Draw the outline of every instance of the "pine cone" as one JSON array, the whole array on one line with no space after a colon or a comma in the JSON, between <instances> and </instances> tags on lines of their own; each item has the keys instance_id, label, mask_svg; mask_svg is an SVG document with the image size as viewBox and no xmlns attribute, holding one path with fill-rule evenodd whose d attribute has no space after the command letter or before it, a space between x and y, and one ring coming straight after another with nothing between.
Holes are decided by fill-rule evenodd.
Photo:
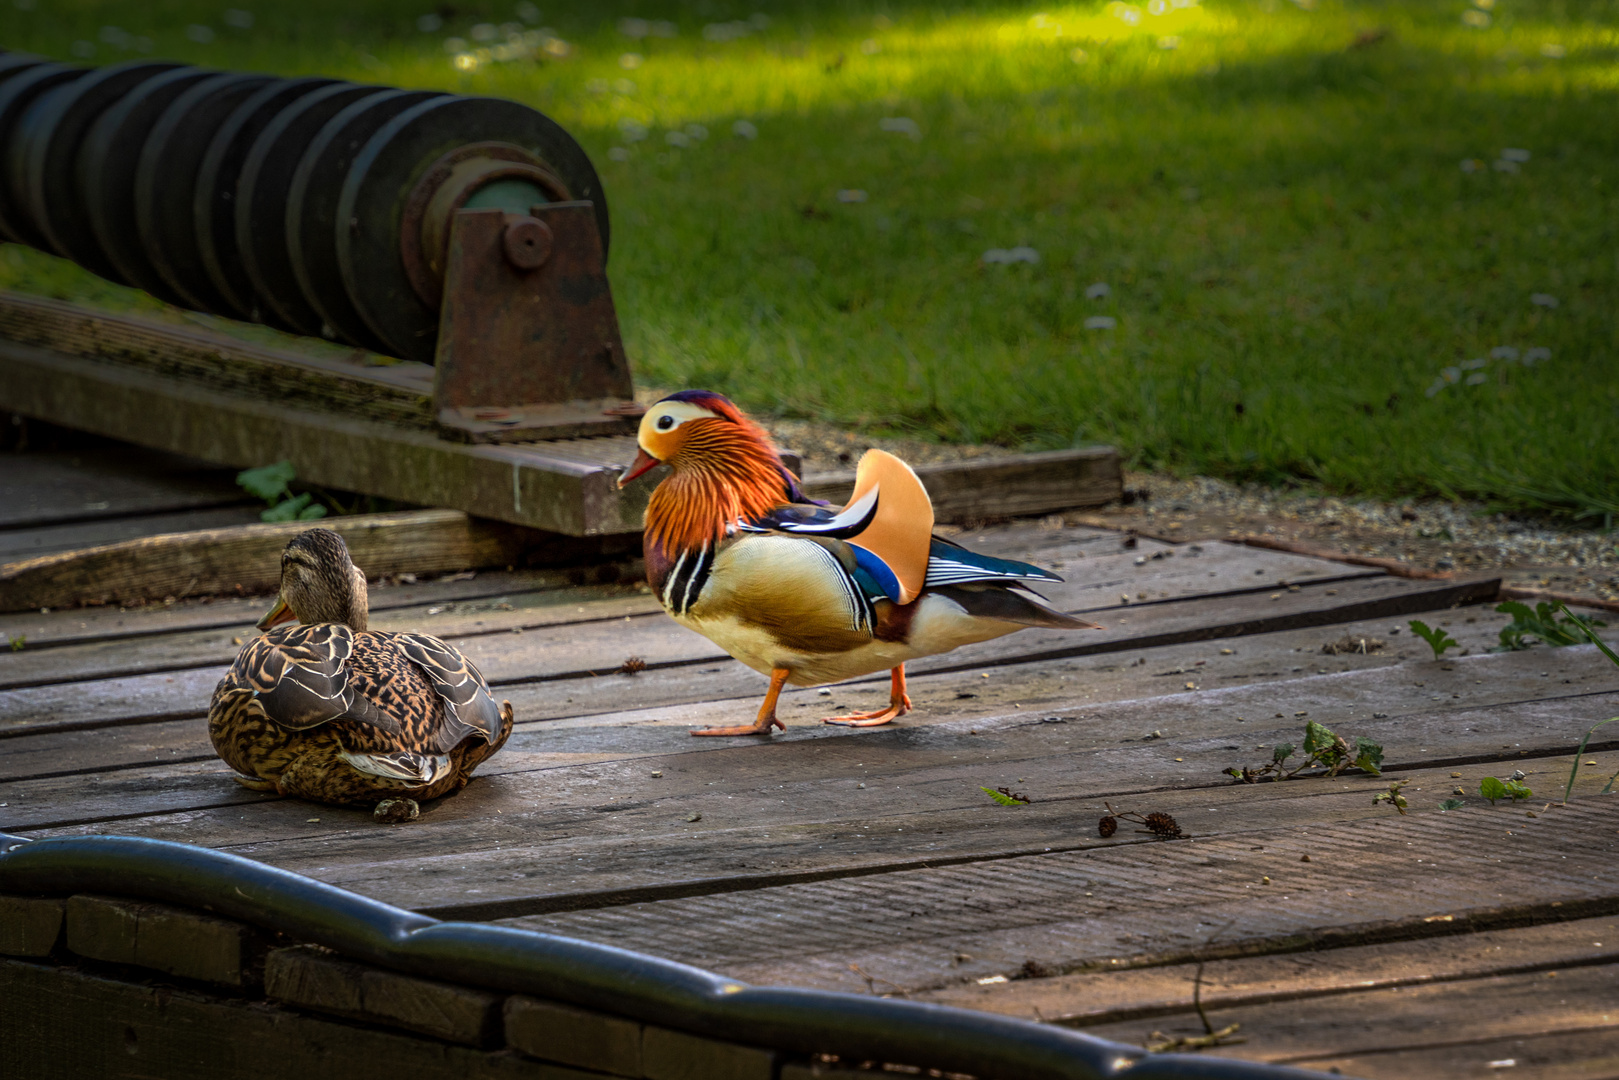
<instances>
[{"instance_id":1,"label":"pine cone","mask_svg":"<svg viewBox=\"0 0 1619 1080\"><path fill-rule=\"evenodd\" d=\"M1173 817L1166 813L1156 812L1147 815L1143 822L1151 833L1161 838L1177 838L1182 835L1180 827Z\"/></svg>"},{"instance_id":2,"label":"pine cone","mask_svg":"<svg viewBox=\"0 0 1619 1080\"><path fill-rule=\"evenodd\" d=\"M1099 819L1098 828L1099 835L1103 838L1108 838L1112 836L1117 832L1118 826L1118 822L1116 817L1112 815L1108 815Z\"/></svg>"}]
</instances>

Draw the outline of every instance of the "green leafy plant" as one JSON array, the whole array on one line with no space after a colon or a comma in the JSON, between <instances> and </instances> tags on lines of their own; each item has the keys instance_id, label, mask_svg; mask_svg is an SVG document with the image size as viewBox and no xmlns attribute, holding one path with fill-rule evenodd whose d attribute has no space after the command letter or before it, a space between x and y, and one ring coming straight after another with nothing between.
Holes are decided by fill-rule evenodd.
<instances>
[{"instance_id":1,"label":"green leafy plant","mask_svg":"<svg viewBox=\"0 0 1619 1080\"><path fill-rule=\"evenodd\" d=\"M8 643L11 651L16 652L22 651L26 645L26 634L13 635L8 637Z\"/></svg>"},{"instance_id":2,"label":"green leafy plant","mask_svg":"<svg viewBox=\"0 0 1619 1080\"><path fill-rule=\"evenodd\" d=\"M1443 801L1439 804L1439 808L1442 812L1446 812L1463 808L1466 804L1463 800L1455 798L1451 798Z\"/></svg>"},{"instance_id":3,"label":"green leafy plant","mask_svg":"<svg viewBox=\"0 0 1619 1080\"><path fill-rule=\"evenodd\" d=\"M1520 780L1514 779L1502 780L1495 777L1485 777L1480 784L1480 794L1493 804L1499 799L1508 798L1514 803L1528 799L1533 795L1532 790Z\"/></svg>"},{"instance_id":4,"label":"green leafy plant","mask_svg":"<svg viewBox=\"0 0 1619 1080\"><path fill-rule=\"evenodd\" d=\"M1380 776L1383 753L1382 745L1366 737L1355 737L1352 742L1319 723L1310 720L1306 726L1303 744L1304 758L1301 763L1289 770L1285 764L1298 748L1293 744L1279 744L1273 748L1272 761L1257 767L1231 767L1222 771L1237 783L1255 783L1267 777L1276 780L1290 779L1307 769L1324 768L1328 777L1335 776L1351 766L1374 776Z\"/></svg>"},{"instance_id":5,"label":"green leafy plant","mask_svg":"<svg viewBox=\"0 0 1619 1080\"><path fill-rule=\"evenodd\" d=\"M236 481L246 492L267 502L267 509L261 512L261 520L268 522L280 522L316 520L327 515L326 507L314 502L314 497L309 491L294 495L289 488L296 476L296 469L288 459L273 464L245 470L237 475Z\"/></svg>"},{"instance_id":6,"label":"green leafy plant","mask_svg":"<svg viewBox=\"0 0 1619 1080\"><path fill-rule=\"evenodd\" d=\"M1391 805L1403 816L1408 813L1408 801L1400 790L1410 781L1405 779L1392 781L1387 790L1379 793L1374 798L1374 805L1387 802Z\"/></svg>"},{"instance_id":7,"label":"green leafy plant","mask_svg":"<svg viewBox=\"0 0 1619 1080\"><path fill-rule=\"evenodd\" d=\"M1029 803L1030 799L1024 794L1011 791L1004 787L992 790L986 787L979 788L999 804L1005 806L1020 806Z\"/></svg>"},{"instance_id":8,"label":"green leafy plant","mask_svg":"<svg viewBox=\"0 0 1619 1080\"><path fill-rule=\"evenodd\" d=\"M1559 647L1585 643L1587 639L1582 627L1606 627L1606 623L1596 619L1582 620L1569 614L1560 603L1540 602L1532 609L1524 603L1508 600L1494 607L1495 612L1512 615L1513 619L1499 632L1500 644L1494 651L1515 651L1530 648L1536 640L1549 646ZM1559 608L1565 613L1561 618L1557 615Z\"/></svg>"},{"instance_id":9,"label":"green leafy plant","mask_svg":"<svg viewBox=\"0 0 1619 1080\"><path fill-rule=\"evenodd\" d=\"M1420 620L1410 620L1409 625L1412 631L1426 642L1432 650L1434 659L1438 659L1449 649L1460 645L1442 628L1431 628L1425 623Z\"/></svg>"},{"instance_id":10,"label":"green leafy plant","mask_svg":"<svg viewBox=\"0 0 1619 1080\"><path fill-rule=\"evenodd\" d=\"M1619 668L1619 655L1594 633L1587 621L1571 612L1559 601L1556 605L1568 619L1574 628L1578 630L1607 657L1610 662ZM1610 723L1619 722L1619 715L1597 723L1587 730L1580 743L1573 762L1563 801L1567 803L1583 756L1592 735L1598 729ZM1619 780L1618 771L1608 781L1602 790L1603 794L1611 793L1615 780Z\"/></svg>"}]
</instances>

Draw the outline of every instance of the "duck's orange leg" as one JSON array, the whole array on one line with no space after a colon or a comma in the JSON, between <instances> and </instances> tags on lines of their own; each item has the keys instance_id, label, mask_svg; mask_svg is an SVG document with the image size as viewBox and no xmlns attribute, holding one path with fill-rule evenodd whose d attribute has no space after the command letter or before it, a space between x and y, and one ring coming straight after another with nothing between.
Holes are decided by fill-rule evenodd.
<instances>
[{"instance_id":1,"label":"duck's orange leg","mask_svg":"<svg viewBox=\"0 0 1619 1080\"><path fill-rule=\"evenodd\" d=\"M776 707L780 692L790 673L788 669L778 667L772 669L770 685L754 724L692 730L690 734L694 736L717 736L768 735L772 727L778 727L785 731L785 726L776 716Z\"/></svg>"},{"instance_id":2,"label":"duck's orange leg","mask_svg":"<svg viewBox=\"0 0 1619 1080\"><path fill-rule=\"evenodd\" d=\"M862 713L855 713L843 716L823 719L823 723L847 726L878 726L886 724L910 711L913 705L907 693L903 663L891 670L891 704L886 709Z\"/></svg>"}]
</instances>

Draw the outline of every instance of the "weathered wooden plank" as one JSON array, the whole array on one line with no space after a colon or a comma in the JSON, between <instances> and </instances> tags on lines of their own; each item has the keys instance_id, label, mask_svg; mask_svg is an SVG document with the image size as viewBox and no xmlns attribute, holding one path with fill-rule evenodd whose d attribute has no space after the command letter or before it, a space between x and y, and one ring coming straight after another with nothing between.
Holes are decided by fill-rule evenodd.
<instances>
[{"instance_id":1,"label":"weathered wooden plank","mask_svg":"<svg viewBox=\"0 0 1619 1080\"><path fill-rule=\"evenodd\" d=\"M1181 843L1143 842L1008 860L530 917L515 924L632 948L657 947L661 954L710 967L743 979L859 991L864 983L851 964L890 988L908 992L1000 975L1051 974L1185 958L1207 951L1216 956L1426 937L1459 921L1483 927L1619 912L1619 877L1613 812L1601 804L1585 801L1527 819L1521 809L1502 807L1279 828L1259 828Z\"/></svg>"},{"instance_id":2,"label":"weathered wooden plank","mask_svg":"<svg viewBox=\"0 0 1619 1080\"><path fill-rule=\"evenodd\" d=\"M991 679L976 670L917 677L910 686L916 709L903 723L913 725L1014 709L1073 708L1078 693L1086 704L1186 692L1185 683L1208 688L1308 672L1316 674L1394 666L1403 655L1391 649L1329 658L1320 654L1321 632L1295 631L1261 636L1214 648L1198 644L1153 651L1150 663L1111 663L1101 658L1080 658L994 669ZM658 751L668 738L662 726L628 714L581 725L566 721L593 713L620 712L687 703L708 703L705 709L684 711L682 718L747 713L764 680L730 661L719 670L687 667L572 682L562 695L554 683L519 685L502 692L512 701L519 720L511 742L483 771L505 771L518 754L544 753L599 756ZM199 717L100 727L93 736L75 721L13 729L0 744L0 780L15 780L212 759L203 719ZM780 712L795 723L852 708L866 708L888 693L885 678L838 687L831 696L793 691L784 696ZM1542 697L1547 689L1538 678L1486 676L1486 684L1457 687L1471 703L1494 693L1500 701ZM1367 690L1358 686L1337 699L1329 692L1303 692L1300 702L1334 722L1346 713L1368 714ZM1489 627L1463 618L1452 627L1458 639L1476 649L1494 640ZM1430 700L1414 689L1408 700L1389 693L1381 699L1382 708L1417 707ZM1346 632L1371 639L1381 628L1351 623Z\"/></svg>"},{"instance_id":3,"label":"weathered wooden plank","mask_svg":"<svg viewBox=\"0 0 1619 1080\"><path fill-rule=\"evenodd\" d=\"M64 900L59 898L33 898L9 896L0 896L0 955L20 957L42 957L51 954L59 939L64 918Z\"/></svg>"},{"instance_id":4,"label":"weathered wooden plank","mask_svg":"<svg viewBox=\"0 0 1619 1080\"><path fill-rule=\"evenodd\" d=\"M1044 723L1049 711L954 720L856 734L799 723L776 745L695 743L664 724L629 730L602 720L583 731L562 730L539 751L503 751L466 793L441 803L417 830L378 831L363 812L288 803L119 823L122 832L222 846L411 906L519 904L535 911L602 902L572 894L625 888L686 887L693 880L781 873L1051 846L1088 843L1099 809L1075 826L1076 806L1126 795L1184 790L1184 806L1223 792L1230 805L1301 798L1317 790L1297 782L1228 789L1221 768L1266 759L1271 744L1299 739L1302 710L1347 734L1382 740L1390 766L1434 761L1463 774L1471 790L1496 761L1563 753L1591 716L1611 715L1619 682L1593 665L1591 650L1559 650L1564 655L1477 657L1440 672L1425 664L1095 706L1072 703L1067 723ZM48 782L18 782L1 788L11 831L28 831L127 797L111 795L116 777L101 775L93 802L65 796ZM184 791L160 773L124 778L129 801L169 798L176 810L217 795L198 785ZM1036 803L1008 814L988 801L979 785L1027 791ZM1369 778L1339 779L1357 813L1372 813ZM1540 679L1540 664L1595 674L1577 685ZM1530 700L1537 684L1568 693L1603 688L1610 696ZM1536 786L1556 785L1566 765L1524 765ZM1462 709L1436 706L1429 695L1451 691L1470 694ZM198 766L165 771L199 785ZM727 886L709 881L700 890L723 892ZM677 710L676 723L702 712Z\"/></svg>"},{"instance_id":5,"label":"weathered wooden plank","mask_svg":"<svg viewBox=\"0 0 1619 1080\"><path fill-rule=\"evenodd\" d=\"M7 378L0 386L0 407L95 433L239 468L290 459L304 481L341 490L365 492L412 503L454 507L475 515L577 536L633 532L639 527L647 491L616 489L619 461L583 465L546 456L541 443L503 446L459 444L436 438L429 431L287 404L292 399L276 394L248 397L112 363L77 358L0 340L0 354L7 362Z\"/></svg>"},{"instance_id":6,"label":"weathered wooden plank","mask_svg":"<svg viewBox=\"0 0 1619 1080\"><path fill-rule=\"evenodd\" d=\"M1238 1022L1246 1042L1206 1052L1221 1056L1325 1068L1335 1065L1348 1074L1381 1078L1476 1077L1503 1071L1516 1075L1532 1063L1592 1070L1573 1075L1610 1076L1619 1020L1612 991L1619 974L1619 965L1611 965L1481 978L1430 985L1381 988L1336 996L1330 1002L1296 1001L1208 1010L1209 1020L1217 1029ZM1090 1032L1139 1045L1155 1029L1173 1037L1204 1033L1195 1016L1105 1025ZM1558 1036L1606 1035L1596 1054L1577 1043L1560 1052ZM1535 1046L1535 1057L1520 1061L1519 1039ZM1548 1075L1532 1066L1527 1075Z\"/></svg>"},{"instance_id":7,"label":"weathered wooden plank","mask_svg":"<svg viewBox=\"0 0 1619 1080\"><path fill-rule=\"evenodd\" d=\"M209 509L184 510L120 517L97 521L0 530L0 567L10 563L66 551L72 551L169 533L216 529L259 522L263 503L238 503ZM43 606L62 606L58 602Z\"/></svg>"},{"instance_id":8,"label":"weathered wooden plank","mask_svg":"<svg viewBox=\"0 0 1619 1080\"><path fill-rule=\"evenodd\" d=\"M318 946L297 946L272 950L264 961L264 986L267 997L286 1005L396 1027L462 1045L489 1049L503 1044L502 994L404 975L346 960Z\"/></svg>"},{"instance_id":9,"label":"weathered wooden plank","mask_svg":"<svg viewBox=\"0 0 1619 1080\"><path fill-rule=\"evenodd\" d=\"M773 1051L727 1043L651 1026L643 1028L641 1058L642 1073L649 1080L775 1080L781 1055Z\"/></svg>"},{"instance_id":10,"label":"weathered wooden plank","mask_svg":"<svg viewBox=\"0 0 1619 1080\"><path fill-rule=\"evenodd\" d=\"M1382 990L1530 972L1560 971L1567 968L1619 964L1619 919L1603 916L1501 930L1491 930L1381 944L1213 960L1203 965L1185 964L1019 979L985 985L969 983L916 994L917 1000L1081 1027L1163 1017L1191 1018L1194 1013L1194 987L1200 983L1201 1003L1207 1008L1265 1005L1275 1002L1331 999L1356 990ZM1329 1011L1336 1003L1326 1000L1320 1006Z\"/></svg>"},{"instance_id":11,"label":"weathered wooden plank","mask_svg":"<svg viewBox=\"0 0 1619 1080\"><path fill-rule=\"evenodd\" d=\"M307 522L257 523L138 538L0 564L0 608L13 611L81 603L110 604L186 595L274 591L280 580L279 556L289 539L311 527ZM321 524L343 535L355 563L369 574L432 574L523 562L529 545L543 547L545 539L521 527L472 517L455 510L421 510L335 517Z\"/></svg>"},{"instance_id":12,"label":"weathered wooden plank","mask_svg":"<svg viewBox=\"0 0 1619 1080\"><path fill-rule=\"evenodd\" d=\"M270 1062L278 1073L310 1077L341 1076L355 1080L519 1080L599 1080L600 1075L531 1060L506 1052L485 1052L361 1026L309 1016L257 1002L218 999L164 985L138 985L70 970L0 959L0 1074L19 1080L78 1080L83 1077L162 1078L166 1080L261 1080Z\"/></svg>"},{"instance_id":13,"label":"weathered wooden plank","mask_svg":"<svg viewBox=\"0 0 1619 1080\"><path fill-rule=\"evenodd\" d=\"M0 454L0 530L104 521L132 515L191 511L249 502L230 473L187 458L139 447L96 444L67 451L36 451Z\"/></svg>"},{"instance_id":14,"label":"weathered wooden plank","mask_svg":"<svg viewBox=\"0 0 1619 1080\"><path fill-rule=\"evenodd\" d=\"M1206 595L1135 605L1126 613L1117 606L1077 607L1071 603L1058 606L1106 620L1105 629L1080 633L1033 630L913 662L910 671L940 670L951 665L1016 662L1008 658L1031 656L1053 659L1152 644L1269 632L1287 628L1413 613L1493 598L1498 582L1432 583L1373 577L1268 593L1264 591ZM616 669L631 655L653 666L708 663L726 656L709 641L650 610L644 616L625 616L623 623L585 619L577 625L536 625L532 631L451 636L451 640L496 684L585 677ZM152 672L185 671L199 667L211 652L221 672L237 648L220 644L225 636L204 634L153 643L105 643L39 653L0 655L0 689L15 689Z\"/></svg>"},{"instance_id":15,"label":"weathered wooden plank","mask_svg":"<svg viewBox=\"0 0 1619 1080\"><path fill-rule=\"evenodd\" d=\"M432 371L427 365L394 362L366 363L367 354L261 330L262 336L286 343L280 347L190 325L166 324L138 316L110 313L41 297L0 290L0 340L34 346L68 356L107 361L225 391L294 403L306 408L341 413L363 412L373 418L425 428L431 425Z\"/></svg>"},{"instance_id":16,"label":"weathered wooden plank","mask_svg":"<svg viewBox=\"0 0 1619 1080\"><path fill-rule=\"evenodd\" d=\"M102 896L76 895L66 901L66 944L72 952L91 959L143 967L186 978L237 988L256 987L260 981L265 945L259 933L244 925L187 909Z\"/></svg>"},{"instance_id":17,"label":"weathered wooden plank","mask_svg":"<svg viewBox=\"0 0 1619 1080\"><path fill-rule=\"evenodd\" d=\"M541 1059L628 1077L643 1077L641 1050L643 1026L635 1021L590 1012L569 1006L520 995L514 995L506 999L504 1010L504 1030L507 1043L515 1049Z\"/></svg>"},{"instance_id":18,"label":"weathered wooden plank","mask_svg":"<svg viewBox=\"0 0 1619 1080\"><path fill-rule=\"evenodd\" d=\"M915 467L929 493L938 521L981 521L990 517L1046 514L1063 510L1102 505L1120 498L1123 492L1122 469L1118 453L1113 447L1094 447ZM811 496L841 504L853 493L854 473L805 476L804 487Z\"/></svg>"}]
</instances>

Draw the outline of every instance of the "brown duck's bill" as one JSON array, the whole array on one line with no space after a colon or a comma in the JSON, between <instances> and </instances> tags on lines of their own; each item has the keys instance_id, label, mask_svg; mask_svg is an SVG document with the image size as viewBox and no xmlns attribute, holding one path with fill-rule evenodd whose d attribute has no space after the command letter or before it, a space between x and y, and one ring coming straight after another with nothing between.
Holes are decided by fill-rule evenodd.
<instances>
[{"instance_id":1,"label":"brown duck's bill","mask_svg":"<svg viewBox=\"0 0 1619 1080\"><path fill-rule=\"evenodd\" d=\"M256 628L261 631L266 631L277 625L287 622L296 621L297 617L282 597L278 596L273 606L256 624Z\"/></svg>"},{"instance_id":2,"label":"brown duck's bill","mask_svg":"<svg viewBox=\"0 0 1619 1080\"><path fill-rule=\"evenodd\" d=\"M643 449L640 449L634 462L619 477L617 486L621 489L637 478L662 463Z\"/></svg>"}]
</instances>

